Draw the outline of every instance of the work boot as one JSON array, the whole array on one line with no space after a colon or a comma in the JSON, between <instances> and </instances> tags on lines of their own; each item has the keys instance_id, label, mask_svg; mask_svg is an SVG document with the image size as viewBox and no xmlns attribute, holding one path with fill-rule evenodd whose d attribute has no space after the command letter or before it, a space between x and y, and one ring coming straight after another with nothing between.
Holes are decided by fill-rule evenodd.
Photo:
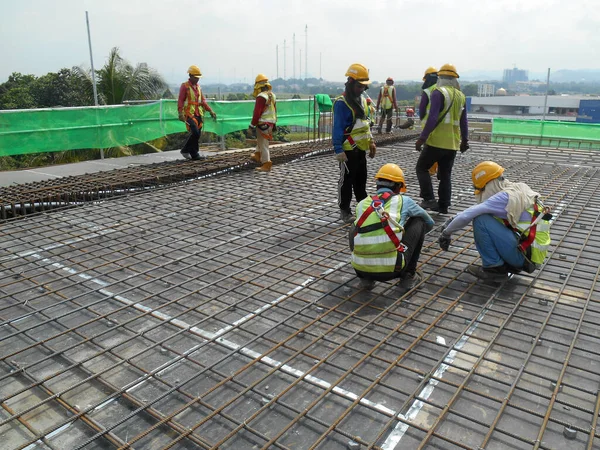
<instances>
[{"instance_id":1,"label":"work boot","mask_svg":"<svg viewBox=\"0 0 600 450\"><path fill-rule=\"evenodd\" d=\"M369 279L365 278L359 278L359 287L362 289L368 290L372 290L373 289L375 284L374 280Z\"/></svg>"},{"instance_id":2,"label":"work boot","mask_svg":"<svg viewBox=\"0 0 600 450\"><path fill-rule=\"evenodd\" d=\"M204 155L196 154L192 156L191 155L191 159L195 161L202 160L204 160L208 158Z\"/></svg>"},{"instance_id":3,"label":"work boot","mask_svg":"<svg viewBox=\"0 0 600 450\"><path fill-rule=\"evenodd\" d=\"M422 208L426 210L438 211L439 208L438 203L435 199L431 199L429 200L424 200L418 205ZM447 208L446 211L447 213Z\"/></svg>"},{"instance_id":4,"label":"work boot","mask_svg":"<svg viewBox=\"0 0 600 450\"><path fill-rule=\"evenodd\" d=\"M261 161L261 154L259 151L255 151L257 152L252 153L250 157L250 159L257 163L260 163Z\"/></svg>"},{"instance_id":5,"label":"work boot","mask_svg":"<svg viewBox=\"0 0 600 450\"><path fill-rule=\"evenodd\" d=\"M272 163L271 161L268 161L264 163L259 167L255 169L255 170L259 172L265 172L263 173L269 172L271 171Z\"/></svg>"},{"instance_id":6,"label":"work boot","mask_svg":"<svg viewBox=\"0 0 600 450\"><path fill-rule=\"evenodd\" d=\"M181 149L180 153L185 159L190 160L193 158L191 156L190 153L186 152L182 150Z\"/></svg>"},{"instance_id":7,"label":"work boot","mask_svg":"<svg viewBox=\"0 0 600 450\"><path fill-rule=\"evenodd\" d=\"M354 218L351 212L352 211L341 210L340 213L340 220L345 223L350 223L354 222Z\"/></svg>"},{"instance_id":8,"label":"work boot","mask_svg":"<svg viewBox=\"0 0 600 450\"><path fill-rule=\"evenodd\" d=\"M501 282L507 279L508 274L505 266L504 265L496 267L486 267L470 265L467 269L469 273L482 280L496 282Z\"/></svg>"},{"instance_id":9,"label":"work boot","mask_svg":"<svg viewBox=\"0 0 600 450\"><path fill-rule=\"evenodd\" d=\"M377 130L377 134L382 134L382 127L378 127Z\"/></svg>"},{"instance_id":10,"label":"work boot","mask_svg":"<svg viewBox=\"0 0 600 450\"><path fill-rule=\"evenodd\" d=\"M402 288L409 290L413 289L417 285L422 281L422 275L418 270L413 273L406 273L401 276L401 280L399 284Z\"/></svg>"}]
</instances>

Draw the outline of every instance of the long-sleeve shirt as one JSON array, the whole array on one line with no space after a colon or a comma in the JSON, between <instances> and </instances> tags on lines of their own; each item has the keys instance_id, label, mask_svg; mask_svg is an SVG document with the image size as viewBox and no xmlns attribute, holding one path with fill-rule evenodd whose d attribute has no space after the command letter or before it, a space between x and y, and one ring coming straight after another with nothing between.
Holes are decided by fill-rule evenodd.
<instances>
[{"instance_id":1,"label":"long-sleeve shirt","mask_svg":"<svg viewBox=\"0 0 600 450\"><path fill-rule=\"evenodd\" d=\"M421 98L419 106L419 119L421 120L424 118L427 111L427 107L429 103L429 98L425 92L421 93Z\"/></svg>"},{"instance_id":2,"label":"long-sleeve shirt","mask_svg":"<svg viewBox=\"0 0 600 450\"><path fill-rule=\"evenodd\" d=\"M334 120L332 134L332 140L334 152L338 154L343 152L342 145L345 139L344 134L345 129L353 125L353 113L343 100L339 100L334 103L333 114Z\"/></svg>"},{"instance_id":3,"label":"long-sleeve shirt","mask_svg":"<svg viewBox=\"0 0 600 450\"><path fill-rule=\"evenodd\" d=\"M435 222L424 209L419 206L413 199L405 195L402 195L402 206L400 223L401 227L405 225L409 218L414 217L418 217L422 218L428 227L428 232L432 228ZM377 190L377 195L380 195L386 192L393 193L392 189L386 188L381 188Z\"/></svg>"},{"instance_id":4,"label":"long-sleeve shirt","mask_svg":"<svg viewBox=\"0 0 600 450\"><path fill-rule=\"evenodd\" d=\"M188 89L186 83L182 83L179 93L178 100L178 112L182 112L184 107L185 102L187 98L188 93ZM205 111L212 112L212 110L206 102L204 95L202 93L200 104L204 109ZM197 84L191 86L194 91L197 98L199 95L199 89ZM194 111L194 115L200 116L200 114L197 105Z\"/></svg>"},{"instance_id":5,"label":"long-sleeve shirt","mask_svg":"<svg viewBox=\"0 0 600 450\"><path fill-rule=\"evenodd\" d=\"M492 196L483 202L472 206L460 213L456 215L444 231L444 235L450 235L454 232L463 228L478 216L485 214L490 214L501 219L507 219L507 213L506 209L509 201L509 193L502 191ZM520 221L531 221L531 216L527 211L523 211L520 218Z\"/></svg>"},{"instance_id":6,"label":"long-sleeve shirt","mask_svg":"<svg viewBox=\"0 0 600 450\"><path fill-rule=\"evenodd\" d=\"M427 121L421 133L420 138L421 140L426 141L429 136L433 131L436 128L440 112L444 109L444 95L438 90L434 90L431 94L431 104ZM468 124L467 120L466 109L463 109L460 119L460 128L462 140L466 142L468 139Z\"/></svg>"},{"instance_id":7,"label":"long-sleeve shirt","mask_svg":"<svg viewBox=\"0 0 600 450\"><path fill-rule=\"evenodd\" d=\"M264 97L260 96L259 95L256 99L255 105L251 122L252 127L253 126L257 126L260 118L266 108L266 105L267 101Z\"/></svg>"}]
</instances>

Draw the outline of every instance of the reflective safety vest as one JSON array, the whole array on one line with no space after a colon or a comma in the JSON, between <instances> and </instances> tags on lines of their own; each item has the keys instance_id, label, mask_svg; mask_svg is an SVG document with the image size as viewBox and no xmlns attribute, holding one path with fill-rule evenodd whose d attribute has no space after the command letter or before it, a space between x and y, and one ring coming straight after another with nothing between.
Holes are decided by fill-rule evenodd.
<instances>
[{"instance_id":1,"label":"reflective safety vest","mask_svg":"<svg viewBox=\"0 0 600 450\"><path fill-rule=\"evenodd\" d=\"M261 124L267 123L272 124L276 124L277 119L276 100L275 94L271 91L264 91L260 93L257 96L265 98L266 102L265 108L260 117L258 123Z\"/></svg>"},{"instance_id":2,"label":"reflective safety vest","mask_svg":"<svg viewBox=\"0 0 600 450\"><path fill-rule=\"evenodd\" d=\"M202 98L202 94L201 87L197 84L198 92L198 97L197 97L192 85L189 81L183 84L187 89L187 95L184 103L183 112L186 117L192 117L197 114L195 114L196 106L198 107L199 116L202 117L204 116L204 110L201 104Z\"/></svg>"},{"instance_id":3,"label":"reflective safety vest","mask_svg":"<svg viewBox=\"0 0 600 450\"><path fill-rule=\"evenodd\" d=\"M392 86L385 85L381 87L381 101L380 106L384 109L389 109L393 107L393 93L395 92L395 88L396 87Z\"/></svg>"},{"instance_id":4,"label":"reflective safety vest","mask_svg":"<svg viewBox=\"0 0 600 450\"><path fill-rule=\"evenodd\" d=\"M464 94L459 90L450 86L446 86L440 87L435 84L435 90L438 90L444 97L444 106L438 117L442 119L441 122L438 118L438 124L428 137L426 143L431 146L443 149L456 150L460 149L461 136L460 129L460 119L466 104L466 99Z\"/></svg>"},{"instance_id":5,"label":"reflective safety vest","mask_svg":"<svg viewBox=\"0 0 600 450\"><path fill-rule=\"evenodd\" d=\"M436 89L436 85L433 85L423 90L423 92L427 97L428 100L425 112L423 117L420 122L425 125L429 114L431 103L431 93Z\"/></svg>"},{"instance_id":6,"label":"reflective safety vest","mask_svg":"<svg viewBox=\"0 0 600 450\"><path fill-rule=\"evenodd\" d=\"M531 222L525 221L519 221L517 224L517 230L513 228L506 219L498 219L515 232L519 241L519 250L532 262L538 266L543 264L551 242L550 231L550 221L543 218L538 217L543 214L543 206L537 202L531 207L526 210L531 216Z\"/></svg>"},{"instance_id":7,"label":"reflective safety vest","mask_svg":"<svg viewBox=\"0 0 600 450\"><path fill-rule=\"evenodd\" d=\"M406 246L400 242L404 231L400 224L402 207L403 203L403 196L387 192L379 196L368 197L360 202L356 208L358 219L355 225L354 247L351 259L352 266L358 271L373 273L387 273L403 270L405 263L402 253L406 250ZM379 205L379 209L374 208ZM397 267L397 263L402 264Z\"/></svg>"},{"instance_id":8,"label":"reflective safety vest","mask_svg":"<svg viewBox=\"0 0 600 450\"><path fill-rule=\"evenodd\" d=\"M348 103L344 95L338 97L335 101L343 101L352 113L352 124L344 130L344 134L345 140L343 141L342 148L345 151L350 151L356 149L365 151L369 149L370 143L373 139L370 128L370 124L368 110L368 105L365 98L360 96L363 109L365 112L365 119L358 119L354 110Z\"/></svg>"}]
</instances>

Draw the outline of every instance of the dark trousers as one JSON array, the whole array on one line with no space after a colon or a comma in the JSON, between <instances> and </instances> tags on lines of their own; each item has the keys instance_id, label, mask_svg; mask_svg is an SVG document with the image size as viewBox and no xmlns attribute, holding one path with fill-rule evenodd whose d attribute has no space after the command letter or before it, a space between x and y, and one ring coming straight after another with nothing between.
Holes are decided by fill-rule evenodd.
<instances>
[{"instance_id":1,"label":"dark trousers","mask_svg":"<svg viewBox=\"0 0 600 450\"><path fill-rule=\"evenodd\" d=\"M366 278L378 281L387 281L396 278L403 278L412 276L415 273L420 256L427 228L423 219L419 217L411 217L405 224L403 236L401 242L409 248L402 254L398 253L397 267L397 271L389 273L370 273L355 270L359 278ZM403 269L400 269L402 264L402 257L404 257L405 265ZM353 233L353 226L351 231Z\"/></svg>"},{"instance_id":2,"label":"dark trousers","mask_svg":"<svg viewBox=\"0 0 600 450\"><path fill-rule=\"evenodd\" d=\"M357 203L367 197L366 187L367 177L366 151L355 149L357 150L347 151L345 153L348 159L347 163L340 163L340 175L338 183L338 205L341 211L351 212L350 205L352 198L352 191L354 191L355 198Z\"/></svg>"},{"instance_id":3,"label":"dark trousers","mask_svg":"<svg viewBox=\"0 0 600 450\"><path fill-rule=\"evenodd\" d=\"M429 168L436 162L438 163L438 176L439 181L438 194L438 204L440 208L446 208L451 206L451 196L452 192L451 177L453 166L457 151L453 150L449 150L425 145L419 156L416 166L416 172L420 187L421 195L424 200L435 200Z\"/></svg>"},{"instance_id":4,"label":"dark trousers","mask_svg":"<svg viewBox=\"0 0 600 450\"><path fill-rule=\"evenodd\" d=\"M193 157L199 155L199 142L202 132L202 128L203 118L199 116L194 116L195 121L190 117L187 118L187 123L189 127L190 134L183 147L181 152L188 153Z\"/></svg>"}]
</instances>

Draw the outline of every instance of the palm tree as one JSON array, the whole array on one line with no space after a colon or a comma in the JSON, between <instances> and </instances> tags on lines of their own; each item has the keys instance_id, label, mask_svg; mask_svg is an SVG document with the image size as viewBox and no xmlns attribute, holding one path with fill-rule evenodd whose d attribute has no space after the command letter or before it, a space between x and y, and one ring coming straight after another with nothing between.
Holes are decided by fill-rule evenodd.
<instances>
[{"instance_id":1,"label":"palm tree","mask_svg":"<svg viewBox=\"0 0 600 450\"><path fill-rule=\"evenodd\" d=\"M101 69L96 71L98 95L100 104L111 105L121 104L125 101L138 100L154 100L160 99L167 88L167 84L159 74L145 63L139 63L135 67L120 56L118 47L114 47L111 51L107 61ZM74 67L73 71L79 75L85 81L86 89L90 94L93 90L91 72L80 67Z\"/></svg>"}]
</instances>

